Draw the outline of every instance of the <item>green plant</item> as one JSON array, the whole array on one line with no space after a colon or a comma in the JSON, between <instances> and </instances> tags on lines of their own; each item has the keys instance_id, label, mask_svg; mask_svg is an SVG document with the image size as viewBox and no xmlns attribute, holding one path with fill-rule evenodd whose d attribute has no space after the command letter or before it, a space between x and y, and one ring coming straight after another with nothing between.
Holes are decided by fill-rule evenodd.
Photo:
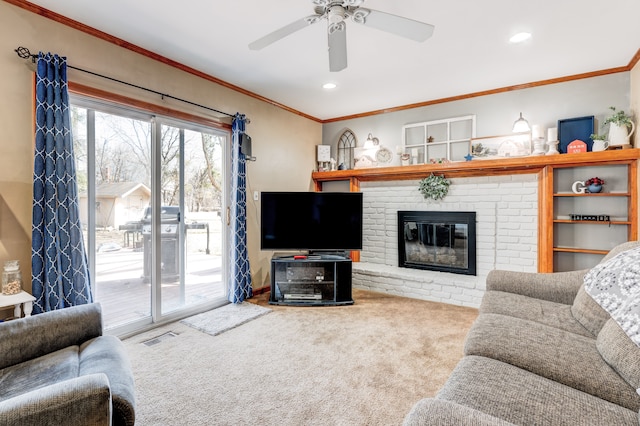
<instances>
[{"instance_id":1,"label":"green plant","mask_svg":"<svg viewBox=\"0 0 640 426\"><path fill-rule=\"evenodd\" d=\"M632 122L631 120L631 116L627 115L623 110L617 111L615 107L612 106L608 108L611 109L613 113L610 117L606 118L602 126L612 123L622 126L630 126Z\"/></svg>"},{"instance_id":2,"label":"green plant","mask_svg":"<svg viewBox=\"0 0 640 426\"><path fill-rule=\"evenodd\" d=\"M430 176L419 181L419 191L421 192L425 199L441 200L448 194L449 186L452 182L443 176L437 176L432 173Z\"/></svg>"},{"instance_id":3,"label":"green plant","mask_svg":"<svg viewBox=\"0 0 640 426\"><path fill-rule=\"evenodd\" d=\"M607 136L605 135L595 134L591 134L590 137L593 140L606 140Z\"/></svg>"}]
</instances>

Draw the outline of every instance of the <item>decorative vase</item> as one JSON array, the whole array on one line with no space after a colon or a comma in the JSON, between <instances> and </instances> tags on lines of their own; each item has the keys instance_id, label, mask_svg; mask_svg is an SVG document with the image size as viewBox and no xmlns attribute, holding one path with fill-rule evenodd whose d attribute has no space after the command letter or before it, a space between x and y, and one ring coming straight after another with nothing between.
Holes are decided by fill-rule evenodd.
<instances>
[{"instance_id":1,"label":"decorative vase","mask_svg":"<svg viewBox=\"0 0 640 426\"><path fill-rule=\"evenodd\" d=\"M626 125L619 125L614 123L610 123L608 138L610 146L620 146L630 144L630 138L635 130L635 126L633 122L631 122L631 131L629 132Z\"/></svg>"},{"instance_id":2,"label":"decorative vase","mask_svg":"<svg viewBox=\"0 0 640 426\"><path fill-rule=\"evenodd\" d=\"M602 185L592 184L588 186L588 189L589 193L597 193L601 192L602 188Z\"/></svg>"}]
</instances>

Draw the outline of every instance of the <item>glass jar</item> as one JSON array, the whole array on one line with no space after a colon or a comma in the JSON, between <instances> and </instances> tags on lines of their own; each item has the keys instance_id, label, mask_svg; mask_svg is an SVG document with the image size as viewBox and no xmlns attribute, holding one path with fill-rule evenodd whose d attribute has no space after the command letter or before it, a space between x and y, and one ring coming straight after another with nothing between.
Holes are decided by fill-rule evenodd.
<instances>
[{"instance_id":1,"label":"glass jar","mask_svg":"<svg viewBox=\"0 0 640 426\"><path fill-rule=\"evenodd\" d=\"M22 278L21 273L19 267L19 261L17 260L5 261L4 268L2 278L2 294L7 295L19 294L22 290Z\"/></svg>"}]
</instances>

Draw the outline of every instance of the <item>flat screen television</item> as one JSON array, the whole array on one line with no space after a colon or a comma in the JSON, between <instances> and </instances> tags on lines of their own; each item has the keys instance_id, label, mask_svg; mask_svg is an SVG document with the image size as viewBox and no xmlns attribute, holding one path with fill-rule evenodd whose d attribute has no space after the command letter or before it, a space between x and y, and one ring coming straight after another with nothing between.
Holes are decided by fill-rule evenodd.
<instances>
[{"instance_id":1,"label":"flat screen television","mask_svg":"<svg viewBox=\"0 0 640 426\"><path fill-rule=\"evenodd\" d=\"M319 251L342 251L362 249L362 218L363 200L362 193L322 192L261 192L261 250L306 250L310 252Z\"/></svg>"}]
</instances>

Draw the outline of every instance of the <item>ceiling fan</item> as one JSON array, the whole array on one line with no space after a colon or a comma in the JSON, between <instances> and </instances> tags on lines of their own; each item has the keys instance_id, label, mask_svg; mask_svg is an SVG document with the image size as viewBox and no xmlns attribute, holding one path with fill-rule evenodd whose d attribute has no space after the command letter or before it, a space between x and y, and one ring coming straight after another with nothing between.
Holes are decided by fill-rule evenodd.
<instances>
[{"instance_id":1,"label":"ceiling fan","mask_svg":"<svg viewBox=\"0 0 640 426\"><path fill-rule=\"evenodd\" d=\"M421 43L433 35L434 26L429 24L387 13L360 7L364 0L311 0L315 7L315 14L297 20L249 44L250 50L260 50L285 37L299 30L325 19L328 21L329 68L331 72L338 72L347 67L346 26L345 20L350 17L353 22L395 34Z\"/></svg>"}]
</instances>

